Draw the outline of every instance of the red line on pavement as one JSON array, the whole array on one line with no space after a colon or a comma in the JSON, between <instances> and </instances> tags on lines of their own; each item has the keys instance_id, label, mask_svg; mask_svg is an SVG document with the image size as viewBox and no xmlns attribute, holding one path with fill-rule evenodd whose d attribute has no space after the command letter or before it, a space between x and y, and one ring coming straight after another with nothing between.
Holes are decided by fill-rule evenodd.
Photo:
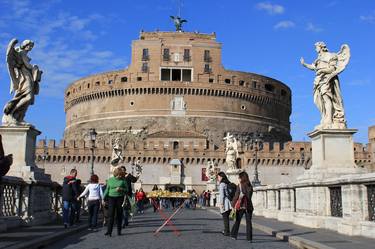
<instances>
[{"instance_id":1,"label":"red line on pavement","mask_svg":"<svg viewBox=\"0 0 375 249\"><path fill-rule=\"evenodd\" d=\"M165 225L169 223L169 222L178 212L182 207L184 203L182 203L172 215L164 222L162 226L157 229L154 233L154 235L157 235Z\"/></svg>"},{"instance_id":2,"label":"red line on pavement","mask_svg":"<svg viewBox=\"0 0 375 249\"><path fill-rule=\"evenodd\" d=\"M152 199L151 198L152 203L155 208L157 208L159 215L167 222L164 222L162 226L156 231L155 230L154 236L158 235L158 234L162 228L166 225L168 225L172 227L173 231L177 237L178 236L180 235L180 232L174 225L170 220L171 220L171 218L165 215L165 213L158 207L156 202ZM172 214L171 217L175 215L173 214Z\"/></svg>"}]
</instances>

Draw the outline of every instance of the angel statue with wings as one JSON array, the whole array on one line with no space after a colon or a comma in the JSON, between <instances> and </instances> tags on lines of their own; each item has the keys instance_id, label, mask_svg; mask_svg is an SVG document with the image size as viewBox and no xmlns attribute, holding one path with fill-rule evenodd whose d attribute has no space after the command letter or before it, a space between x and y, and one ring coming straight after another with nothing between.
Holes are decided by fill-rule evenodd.
<instances>
[{"instance_id":1,"label":"angel statue with wings","mask_svg":"<svg viewBox=\"0 0 375 249\"><path fill-rule=\"evenodd\" d=\"M170 16L173 21L177 32L182 32L182 24L187 22L188 21L184 19L180 19L182 18L178 16Z\"/></svg>"},{"instance_id":2,"label":"angel statue with wings","mask_svg":"<svg viewBox=\"0 0 375 249\"><path fill-rule=\"evenodd\" d=\"M237 170L237 166L236 163L238 156L238 143L236 139L233 135L231 135L228 133L224 140L226 140L226 146L225 150L226 156L226 162L228 166L228 171L233 171Z\"/></svg>"},{"instance_id":3,"label":"angel statue with wings","mask_svg":"<svg viewBox=\"0 0 375 249\"><path fill-rule=\"evenodd\" d=\"M15 47L19 40L15 39L12 39L9 44L7 49L6 56L7 65L11 81L10 88L10 93L15 95L13 97L4 107L4 114L2 120L4 126L30 126L24 120L28 107L34 103L34 98L39 92L39 84L41 80L42 71L35 65L30 64L31 59L28 57L28 53L34 48L34 42L30 40L23 41L19 47Z\"/></svg>"},{"instance_id":4,"label":"angel statue with wings","mask_svg":"<svg viewBox=\"0 0 375 249\"><path fill-rule=\"evenodd\" d=\"M121 163L124 159L122 155L122 145L120 143L121 139L119 138L114 138L116 139L112 140L112 153L111 160L110 164L113 166L117 166L120 161Z\"/></svg>"},{"instance_id":5,"label":"angel statue with wings","mask_svg":"<svg viewBox=\"0 0 375 249\"><path fill-rule=\"evenodd\" d=\"M350 59L350 48L347 44L342 45L340 52L334 53L329 52L325 43L323 42L316 42L315 47L319 57L311 64L307 64L302 57L301 60L301 64L311 70L315 71L316 76L315 76L313 93L314 97L314 102L318 108L321 114L321 121L319 125L315 129L346 129L346 122L342 97L338 75L344 70Z\"/></svg>"}]
</instances>

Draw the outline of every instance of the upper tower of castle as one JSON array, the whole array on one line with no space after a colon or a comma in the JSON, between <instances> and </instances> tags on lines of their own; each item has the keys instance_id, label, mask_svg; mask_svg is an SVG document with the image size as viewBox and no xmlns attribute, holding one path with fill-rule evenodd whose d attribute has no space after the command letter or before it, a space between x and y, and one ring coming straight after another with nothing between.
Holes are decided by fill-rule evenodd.
<instances>
[{"instance_id":1,"label":"upper tower of castle","mask_svg":"<svg viewBox=\"0 0 375 249\"><path fill-rule=\"evenodd\" d=\"M223 70L221 58L221 43L216 42L216 34L204 34L192 32L161 32L141 32L139 40L132 41L132 61L128 71L142 72L145 73L152 72L157 75L157 79L161 81L172 81L191 82L198 81L199 75L208 74L218 74Z\"/></svg>"}]
</instances>

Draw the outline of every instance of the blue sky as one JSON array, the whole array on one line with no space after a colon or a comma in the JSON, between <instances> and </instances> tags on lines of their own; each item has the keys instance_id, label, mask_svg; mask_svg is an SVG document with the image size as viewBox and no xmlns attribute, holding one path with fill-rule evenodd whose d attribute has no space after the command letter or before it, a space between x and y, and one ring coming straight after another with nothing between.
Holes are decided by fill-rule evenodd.
<instances>
[{"instance_id":1,"label":"blue sky","mask_svg":"<svg viewBox=\"0 0 375 249\"><path fill-rule=\"evenodd\" d=\"M302 55L309 64L315 59L314 42L324 40L331 51L338 51L342 43L349 43L353 55L347 68L341 75L341 84L348 123L348 127L360 129L355 141L367 143L367 127L375 124L374 96L375 92L375 0L363 0L265 1L239 0L235 1L219 0L183 0L182 17L188 20L184 30L207 33L216 32L218 41L223 43L223 63L226 68L263 74L285 82L293 91L293 106L291 124L293 140L308 140L306 133L312 130L319 122L320 116L313 102L312 95L313 72L302 67L298 62ZM145 0L141 1L119 0L93 0L89 1L55 0L50 1L24 0L0 0L0 73L0 105L4 105L10 98L9 91L9 80L5 64L5 52L7 44L12 37L16 37L20 40L31 39L37 43L31 54L34 63L40 65L44 72L41 90L34 106L30 107L26 120L32 123L43 132L42 137L61 139L63 135L65 120L63 105L63 92L66 86L76 79L91 74L126 67L130 61L130 45L132 40L138 39L139 31L170 30L174 28L169 16L177 14L178 0Z\"/></svg>"}]
</instances>

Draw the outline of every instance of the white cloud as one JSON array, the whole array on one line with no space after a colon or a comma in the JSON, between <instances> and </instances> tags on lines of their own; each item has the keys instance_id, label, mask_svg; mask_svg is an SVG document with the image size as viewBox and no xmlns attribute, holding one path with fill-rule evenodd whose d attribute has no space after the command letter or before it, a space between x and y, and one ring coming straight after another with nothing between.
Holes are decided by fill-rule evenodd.
<instances>
[{"instance_id":1,"label":"white cloud","mask_svg":"<svg viewBox=\"0 0 375 249\"><path fill-rule=\"evenodd\" d=\"M281 5L275 4L273 4L269 2L261 2L257 4L256 7L259 10L263 10L267 12L267 13L271 15L282 14L285 12L285 8Z\"/></svg>"},{"instance_id":2,"label":"white cloud","mask_svg":"<svg viewBox=\"0 0 375 249\"><path fill-rule=\"evenodd\" d=\"M374 13L367 15L362 15L360 16L360 20L366 22L371 23L375 23L375 11L372 12Z\"/></svg>"},{"instance_id":3,"label":"white cloud","mask_svg":"<svg viewBox=\"0 0 375 249\"><path fill-rule=\"evenodd\" d=\"M306 30L312 32L319 33L317 32L322 32L323 30L323 29L314 25L313 23L309 22L308 24L307 22Z\"/></svg>"},{"instance_id":4,"label":"white cloud","mask_svg":"<svg viewBox=\"0 0 375 249\"><path fill-rule=\"evenodd\" d=\"M81 16L73 15L67 12L57 11L57 14L51 15L51 10L57 1L33 5L32 1L22 0L16 1L1 1L0 7L6 7L10 9L9 14L1 17L8 30L3 28L0 34L0 57L4 56L5 48L10 39L16 33L26 37L17 37L21 40L26 39L33 39L35 42L35 46L30 55L32 62L38 64L43 71L43 78L41 84L41 95L63 98L63 93L66 86L79 78L87 75L104 71L125 68L127 62L126 59L118 58L111 50L99 49L95 46L94 40L106 33L104 26L110 22L111 17L105 17L96 13L86 16ZM0 76L8 77L4 67L0 67ZM17 33L13 30L21 30Z\"/></svg>"},{"instance_id":5,"label":"white cloud","mask_svg":"<svg viewBox=\"0 0 375 249\"><path fill-rule=\"evenodd\" d=\"M294 22L287 20L282 21L278 22L275 26L274 24L274 29L287 29L292 28L296 26Z\"/></svg>"}]
</instances>

